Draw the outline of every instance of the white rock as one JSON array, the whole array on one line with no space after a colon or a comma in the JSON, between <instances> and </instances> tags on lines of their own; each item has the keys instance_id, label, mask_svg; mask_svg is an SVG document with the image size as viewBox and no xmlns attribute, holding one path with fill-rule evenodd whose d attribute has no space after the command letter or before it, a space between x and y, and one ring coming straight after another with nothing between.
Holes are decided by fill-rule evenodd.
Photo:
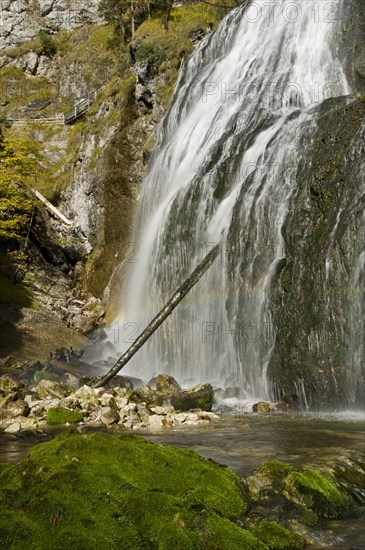
<instances>
[{"instance_id":1,"label":"white rock","mask_svg":"<svg viewBox=\"0 0 365 550\"><path fill-rule=\"evenodd\" d=\"M106 407L101 409L101 413L100 418L103 423L104 424L108 426L112 424L117 423L120 419L120 417L117 411L110 408Z\"/></svg>"},{"instance_id":2,"label":"white rock","mask_svg":"<svg viewBox=\"0 0 365 550\"><path fill-rule=\"evenodd\" d=\"M119 409L123 409L124 408L128 405L128 399L125 397L116 397L115 400L116 404Z\"/></svg>"},{"instance_id":3,"label":"white rock","mask_svg":"<svg viewBox=\"0 0 365 550\"><path fill-rule=\"evenodd\" d=\"M48 409L53 408L58 408L60 403L60 400L58 399L50 399L45 402L44 403L44 407L48 412Z\"/></svg>"},{"instance_id":4,"label":"white rock","mask_svg":"<svg viewBox=\"0 0 365 550\"><path fill-rule=\"evenodd\" d=\"M36 397L35 395L29 394L24 397L24 401L28 404L29 408L31 408L40 402Z\"/></svg>"},{"instance_id":5,"label":"white rock","mask_svg":"<svg viewBox=\"0 0 365 550\"><path fill-rule=\"evenodd\" d=\"M147 425L148 429L153 430L157 430L164 429L164 421L163 423L164 418L163 416L155 414L156 415L151 415L148 419Z\"/></svg>"},{"instance_id":6,"label":"white rock","mask_svg":"<svg viewBox=\"0 0 365 550\"><path fill-rule=\"evenodd\" d=\"M10 424L4 431L8 433L16 433L20 432L21 428L21 423L19 422L14 422Z\"/></svg>"},{"instance_id":7,"label":"white rock","mask_svg":"<svg viewBox=\"0 0 365 550\"><path fill-rule=\"evenodd\" d=\"M187 413L186 417L186 421L193 422L197 422L199 419L199 417L197 413Z\"/></svg>"},{"instance_id":8,"label":"white rock","mask_svg":"<svg viewBox=\"0 0 365 550\"><path fill-rule=\"evenodd\" d=\"M167 407L159 406L154 406L156 407L151 407L151 410L156 413L154 414L161 415L165 415L174 412L174 411L173 407L171 407L165 406Z\"/></svg>"},{"instance_id":9,"label":"white rock","mask_svg":"<svg viewBox=\"0 0 365 550\"><path fill-rule=\"evenodd\" d=\"M84 385L78 389L74 394L74 396L81 397L79 398L84 397L93 396L97 395L98 390L90 387L86 385Z\"/></svg>"},{"instance_id":10,"label":"white rock","mask_svg":"<svg viewBox=\"0 0 365 550\"><path fill-rule=\"evenodd\" d=\"M22 430L23 429L29 429L36 428L37 426L37 421L35 418L23 417L20 421Z\"/></svg>"},{"instance_id":11,"label":"white rock","mask_svg":"<svg viewBox=\"0 0 365 550\"><path fill-rule=\"evenodd\" d=\"M210 421L215 420L220 420L220 418L217 414L210 412L202 411L198 413L197 413L199 417L200 420L206 420Z\"/></svg>"},{"instance_id":12,"label":"white rock","mask_svg":"<svg viewBox=\"0 0 365 550\"><path fill-rule=\"evenodd\" d=\"M188 414L186 413L176 413L174 414L173 415L173 419L178 423L184 423L186 420L188 416Z\"/></svg>"},{"instance_id":13,"label":"white rock","mask_svg":"<svg viewBox=\"0 0 365 550\"><path fill-rule=\"evenodd\" d=\"M148 419L151 414L150 410L147 407L144 403L140 403L142 404L138 404L137 408L137 412L140 418L143 423L147 423L148 421Z\"/></svg>"},{"instance_id":14,"label":"white rock","mask_svg":"<svg viewBox=\"0 0 365 550\"><path fill-rule=\"evenodd\" d=\"M112 394L106 393L100 397L100 402L102 406L110 406L112 399L114 402L115 398Z\"/></svg>"}]
</instances>

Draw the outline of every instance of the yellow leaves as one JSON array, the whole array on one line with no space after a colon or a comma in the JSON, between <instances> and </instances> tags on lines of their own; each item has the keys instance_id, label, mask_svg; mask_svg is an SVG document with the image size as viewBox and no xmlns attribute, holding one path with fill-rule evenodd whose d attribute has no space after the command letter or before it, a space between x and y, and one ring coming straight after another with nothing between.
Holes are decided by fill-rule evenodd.
<instances>
[{"instance_id":1,"label":"yellow leaves","mask_svg":"<svg viewBox=\"0 0 365 550\"><path fill-rule=\"evenodd\" d=\"M26 187L33 184L40 163L41 157L36 143L28 140L20 134L12 134L0 143L0 240L20 240L27 230L30 222L33 207L33 203L27 196Z\"/></svg>"},{"instance_id":2,"label":"yellow leaves","mask_svg":"<svg viewBox=\"0 0 365 550\"><path fill-rule=\"evenodd\" d=\"M20 133L11 133L3 141L4 150L0 152L0 164L5 178L6 174L11 175L11 177L22 177L22 183L27 183L23 180L38 171L37 170L41 161L41 156L39 146L37 142L27 140L25 136Z\"/></svg>"}]
</instances>

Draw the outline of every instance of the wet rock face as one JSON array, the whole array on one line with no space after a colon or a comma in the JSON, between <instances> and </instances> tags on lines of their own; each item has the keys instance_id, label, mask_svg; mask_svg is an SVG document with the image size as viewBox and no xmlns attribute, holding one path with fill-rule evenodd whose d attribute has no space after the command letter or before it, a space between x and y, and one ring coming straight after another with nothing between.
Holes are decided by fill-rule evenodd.
<instances>
[{"instance_id":1,"label":"wet rock face","mask_svg":"<svg viewBox=\"0 0 365 550\"><path fill-rule=\"evenodd\" d=\"M354 88L360 93L365 93L365 6L363 0L353 0L350 2L344 2L344 19L340 29L339 36L340 51L344 59L344 66L347 70L347 76Z\"/></svg>"},{"instance_id":2,"label":"wet rock face","mask_svg":"<svg viewBox=\"0 0 365 550\"><path fill-rule=\"evenodd\" d=\"M298 188L290 206L284 235L286 258L278 268L277 278L272 289L272 302L277 336L268 371L270 379L276 382L281 392L281 397L297 394L302 401L305 392L308 404L328 405L361 402L361 374L350 356L351 338L354 328L350 310L351 304L360 299L352 285L352 280L363 246L363 174L365 101L358 99L350 99L329 100L322 105L317 128L310 131L303 142L305 154L297 174ZM363 334L358 334L359 339L363 339Z\"/></svg>"},{"instance_id":3,"label":"wet rock face","mask_svg":"<svg viewBox=\"0 0 365 550\"><path fill-rule=\"evenodd\" d=\"M99 0L79 0L76 2L70 2L67 0L41 0L32 3L25 0L14 1L12 0L3 0L1 7L1 25L0 48L17 45L36 36L41 29L46 29L52 33L62 28L69 30L82 24L102 22L98 15L98 9Z\"/></svg>"}]
</instances>

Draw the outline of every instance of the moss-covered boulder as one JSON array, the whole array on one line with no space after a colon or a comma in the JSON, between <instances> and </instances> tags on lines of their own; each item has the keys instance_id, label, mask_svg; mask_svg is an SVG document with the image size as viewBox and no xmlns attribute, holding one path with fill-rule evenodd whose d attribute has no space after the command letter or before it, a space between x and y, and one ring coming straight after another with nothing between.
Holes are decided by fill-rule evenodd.
<instances>
[{"instance_id":1,"label":"moss-covered boulder","mask_svg":"<svg viewBox=\"0 0 365 550\"><path fill-rule=\"evenodd\" d=\"M127 434L119 435L94 434L83 435L69 431L46 443L34 447L27 460L1 469L0 480L2 491L0 498L0 538L4 548L18 549L29 548L48 549L71 548L78 550L98 548L119 549L216 549L265 550L266 546L254 535L234 524L234 520L247 512L248 506L244 498L238 476L227 468L202 458L197 452L152 444L142 438Z\"/></svg>"},{"instance_id":2,"label":"moss-covered boulder","mask_svg":"<svg viewBox=\"0 0 365 550\"><path fill-rule=\"evenodd\" d=\"M335 478L317 471L296 468L288 464L275 460L271 460L260 466L245 482L248 492L249 499L253 506L253 514L256 507L269 510L275 510L276 518L280 520L294 519L306 525L314 525L322 518L345 518L356 510L356 503L347 489L340 487Z\"/></svg>"},{"instance_id":3,"label":"moss-covered boulder","mask_svg":"<svg viewBox=\"0 0 365 550\"><path fill-rule=\"evenodd\" d=\"M262 414L269 413L273 410L273 408L271 404L267 402L263 402L261 401L254 404L253 403L252 410L253 412Z\"/></svg>"},{"instance_id":4,"label":"moss-covered boulder","mask_svg":"<svg viewBox=\"0 0 365 550\"><path fill-rule=\"evenodd\" d=\"M130 401L137 403L145 403L148 405L158 405L162 404L162 400L158 393L149 386L147 384L136 389L131 393L130 397Z\"/></svg>"},{"instance_id":5,"label":"moss-covered boulder","mask_svg":"<svg viewBox=\"0 0 365 550\"><path fill-rule=\"evenodd\" d=\"M273 550L302 550L305 545L305 539L301 536L291 531L274 521L263 520L256 524L250 527L250 531L257 537L265 543L268 549Z\"/></svg>"},{"instance_id":6,"label":"moss-covered boulder","mask_svg":"<svg viewBox=\"0 0 365 550\"><path fill-rule=\"evenodd\" d=\"M213 405L214 393L212 386L209 384L200 384L200 385L193 387L188 390L176 393L171 396L171 405L176 409L174 410L186 411L194 409L201 409L205 411L210 411Z\"/></svg>"},{"instance_id":7,"label":"moss-covered boulder","mask_svg":"<svg viewBox=\"0 0 365 550\"><path fill-rule=\"evenodd\" d=\"M176 392L181 391L181 388L177 381L171 376L166 374L160 374L155 378L156 389L159 393L166 394L170 394Z\"/></svg>"},{"instance_id":8,"label":"moss-covered boulder","mask_svg":"<svg viewBox=\"0 0 365 550\"><path fill-rule=\"evenodd\" d=\"M50 425L62 425L67 423L71 424L75 424L83 420L83 414L79 412L66 409L58 408L50 408L47 412L47 423Z\"/></svg>"}]
</instances>

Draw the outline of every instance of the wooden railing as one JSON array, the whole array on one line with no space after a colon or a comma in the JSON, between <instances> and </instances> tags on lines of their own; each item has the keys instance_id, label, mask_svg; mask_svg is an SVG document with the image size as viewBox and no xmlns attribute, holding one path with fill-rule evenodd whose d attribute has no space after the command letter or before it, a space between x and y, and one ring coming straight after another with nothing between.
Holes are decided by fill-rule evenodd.
<instances>
[{"instance_id":1,"label":"wooden railing","mask_svg":"<svg viewBox=\"0 0 365 550\"><path fill-rule=\"evenodd\" d=\"M14 125L22 125L31 122L47 124L64 124L64 116L65 115L62 114L58 115L54 116L56 117L42 118L23 118L15 119L9 118L8 120Z\"/></svg>"},{"instance_id":2,"label":"wooden railing","mask_svg":"<svg viewBox=\"0 0 365 550\"><path fill-rule=\"evenodd\" d=\"M46 124L71 124L83 115L89 108L91 104L95 99L100 89L98 89L91 93L87 98L76 103L74 107L70 110L63 114L55 115L54 117L44 118L22 118L14 119L10 118L9 121L13 124L17 125L21 125L32 122Z\"/></svg>"},{"instance_id":3,"label":"wooden railing","mask_svg":"<svg viewBox=\"0 0 365 550\"><path fill-rule=\"evenodd\" d=\"M89 108L92 102L97 96L98 90L97 90L90 94L87 99L83 100L78 103L76 103L74 107L63 115L64 120L64 124L71 124L86 112Z\"/></svg>"}]
</instances>

